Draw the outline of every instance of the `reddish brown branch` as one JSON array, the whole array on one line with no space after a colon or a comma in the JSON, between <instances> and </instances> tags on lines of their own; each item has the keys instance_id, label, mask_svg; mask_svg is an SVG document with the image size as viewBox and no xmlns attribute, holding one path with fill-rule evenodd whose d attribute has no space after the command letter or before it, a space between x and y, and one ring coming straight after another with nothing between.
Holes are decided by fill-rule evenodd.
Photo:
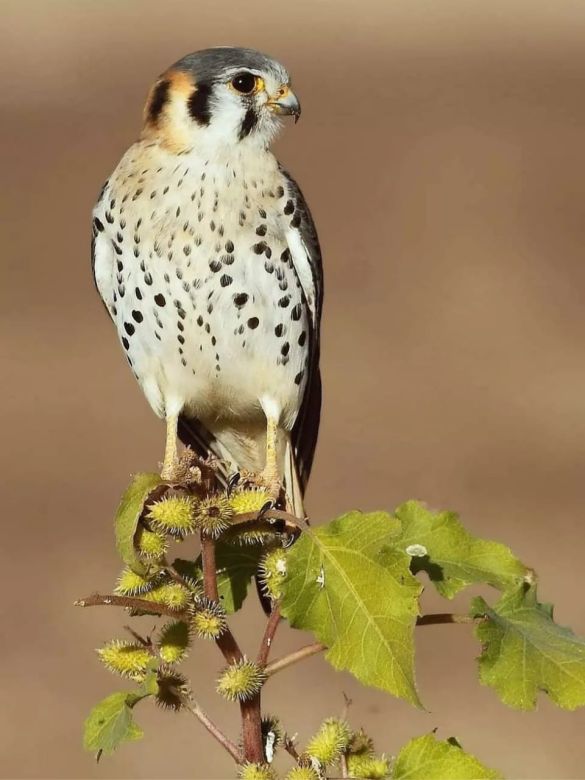
<instances>
[{"instance_id":1,"label":"reddish brown branch","mask_svg":"<svg viewBox=\"0 0 585 780\"><path fill-rule=\"evenodd\" d=\"M286 734L285 734L283 742L283 746L284 748L294 760L298 763L300 756L295 746L293 739Z\"/></svg>"},{"instance_id":2,"label":"reddish brown branch","mask_svg":"<svg viewBox=\"0 0 585 780\"><path fill-rule=\"evenodd\" d=\"M267 676L271 676L277 672L327 649L326 645L319 643L313 643L273 661L265 667L265 672ZM433 625L438 624L466 624L478 622L478 619L465 615L461 615L450 613L436 613L421 616L417 618L417 626Z\"/></svg>"},{"instance_id":3,"label":"reddish brown branch","mask_svg":"<svg viewBox=\"0 0 585 780\"><path fill-rule=\"evenodd\" d=\"M266 665L265 671L266 675L270 676L283 669L327 649L325 645L321 643L314 643L303 647Z\"/></svg>"},{"instance_id":4,"label":"reddish brown branch","mask_svg":"<svg viewBox=\"0 0 585 780\"><path fill-rule=\"evenodd\" d=\"M236 539L246 533L273 534L283 534L295 540L300 534L302 529L299 519L293 515L282 510L271 509L262 514L257 511L242 513L234 517L229 527L224 533L222 539Z\"/></svg>"},{"instance_id":5,"label":"reddish brown branch","mask_svg":"<svg viewBox=\"0 0 585 780\"><path fill-rule=\"evenodd\" d=\"M232 525L240 525L259 520L264 522L266 525L270 525L270 520L280 521L284 525L285 529L291 532L302 530L301 521L294 515L283 510L274 509L270 509L261 515L256 511L247 512L236 515L232 522Z\"/></svg>"},{"instance_id":6,"label":"reddish brown branch","mask_svg":"<svg viewBox=\"0 0 585 780\"><path fill-rule=\"evenodd\" d=\"M251 699L240 703L240 710L242 722L242 733L244 760L253 763L262 763L264 759L264 753L261 726L261 709L260 692ZM204 589L206 597L214 601L219 601L219 596L217 582L217 573L215 551L215 541L206 535L202 533L201 537ZM221 636L216 639L216 644L229 664L243 660L244 657L230 629L228 627Z\"/></svg>"},{"instance_id":7,"label":"reddish brown branch","mask_svg":"<svg viewBox=\"0 0 585 780\"><path fill-rule=\"evenodd\" d=\"M75 601L73 605L82 607L101 606L115 606L142 611L161 616L167 616L179 619L188 619L188 613L184 610L177 610L160 603L136 597L111 595L104 595L95 593L83 599Z\"/></svg>"},{"instance_id":8,"label":"reddish brown branch","mask_svg":"<svg viewBox=\"0 0 585 780\"><path fill-rule=\"evenodd\" d=\"M261 703L260 692L251 699L245 702L240 702L240 709L242 721L242 734L245 760L252 763L263 763L265 759L264 752L261 722Z\"/></svg>"},{"instance_id":9,"label":"reddish brown branch","mask_svg":"<svg viewBox=\"0 0 585 780\"><path fill-rule=\"evenodd\" d=\"M218 741L237 763L241 763L241 755L239 750L235 744L227 737L201 709L196 702L192 702L187 707L188 711L196 717L213 737Z\"/></svg>"},{"instance_id":10,"label":"reddish brown branch","mask_svg":"<svg viewBox=\"0 0 585 780\"><path fill-rule=\"evenodd\" d=\"M204 592L206 597L211 600L220 603L218 590L215 549L215 541L202 533L201 541L204 587ZM243 660L243 655L236 640L229 628L227 628L216 640L216 644L229 664Z\"/></svg>"},{"instance_id":11,"label":"reddish brown branch","mask_svg":"<svg viewBox=\"0 0 585 780\"><path fill-rule=\"evenodd\" d=\"M262 666L265 666L270 652L273 639L281 619L280 608L278 605L274 605L274 606L267 622L265 630L257 657L257 663Z\"/></svg>"}]
</instances>

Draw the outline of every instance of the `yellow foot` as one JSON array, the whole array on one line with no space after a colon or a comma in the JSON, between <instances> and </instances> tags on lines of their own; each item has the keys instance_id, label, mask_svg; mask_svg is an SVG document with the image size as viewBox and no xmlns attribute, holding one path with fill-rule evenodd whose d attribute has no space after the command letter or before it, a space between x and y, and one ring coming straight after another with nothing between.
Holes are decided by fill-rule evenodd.
<instances>
[{"instance_id":1,"label":"yellow foot","mask_svg":"<svg viewBox=\"0 0 585 780\"><path fill-rule=\"evenodd\" d=\"M249 486L264 491L267 495L269 501L273 502L274 506L281 504L284 498L284 492L282 484L278 478L265 471L259 473L255 473L242 470L239 474L238 487L244 487Z\"/></svg>"},{"instance_id":2,"label":"yellow foot","mask_svg":"<svg viewBox=\"0 0 585 780\"><path fill-rule=\"evenodd\" d=\"M180 462L177 449L177 428L178 418L175 414L166 417L166 437L165 454L161 472L161 478L166 481L172 482L177 480L178 473L180 468Z\"/></svg>"},{"instance_id":3,"label":"yellow foot","mask_svg":"<svg viewBox=\"0 0 585 780\"><path fill-rule=\"evenodd\" d=\"M164 481L173 482L182 481L185 469L179 458L175 458L171 461L163 463L161 471L161 477Z\"/></svg>"}]
</instances>

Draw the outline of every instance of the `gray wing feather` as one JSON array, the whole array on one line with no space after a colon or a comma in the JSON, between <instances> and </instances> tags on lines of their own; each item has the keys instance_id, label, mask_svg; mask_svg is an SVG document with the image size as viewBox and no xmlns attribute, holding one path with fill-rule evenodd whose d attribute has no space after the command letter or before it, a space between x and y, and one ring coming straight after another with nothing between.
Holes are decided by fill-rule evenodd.
<instances>
[{"instance_id":1,"label":"gray wing feather","mask_svg":"<svg viewBox=\"0 0 585 780\"><path fill-rule=\"evenodd\" d=\"M311 470L319 431L322 391L319 365L320 351L320 324L323 301L323 274L321 250L315 225L309 208L297 183L285 170L281 169L289 184L289 188L294 196L301 219L299 230L302 242L306 249L312 274L315 293L315 316L309 332L309 375L302 404L292 432L292 439L297 471L302 491L304 494Z\"/></svg>"}]
</instances>

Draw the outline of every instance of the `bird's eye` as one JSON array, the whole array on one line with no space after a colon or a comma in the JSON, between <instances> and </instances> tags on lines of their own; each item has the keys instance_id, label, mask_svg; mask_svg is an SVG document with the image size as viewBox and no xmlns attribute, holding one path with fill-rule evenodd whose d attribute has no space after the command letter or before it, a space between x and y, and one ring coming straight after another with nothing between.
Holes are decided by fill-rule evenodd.
<instances>
[{"instance_id":1,"label":"bird's eye","mask_svg":"<svg viewBox=\"0 0 585 780\"><path fill-rule=\"evenodd\" d=\"M260 79L253 74L248 72L241 72L234 77L231 82L231 86L239 93L247 95L251 94L256 89Z\"/></svg>"}]
</instances>

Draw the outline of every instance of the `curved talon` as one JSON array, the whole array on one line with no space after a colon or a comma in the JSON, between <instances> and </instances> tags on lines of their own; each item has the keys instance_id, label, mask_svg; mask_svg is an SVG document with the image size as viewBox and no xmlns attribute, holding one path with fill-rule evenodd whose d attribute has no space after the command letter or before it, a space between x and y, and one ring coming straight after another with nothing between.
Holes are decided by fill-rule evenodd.
<instances>
[{"instance_id":1,"label":"curved talon","mask_svg":"<svg viewBox=\"0 0 585 780\"><path fill-rule=\"evenodd\" d=\"M266 513L275 508L276 502L271 499L264 504L259 511L257 519L262 519L266 514Z\"/></svg>"},{"instance_id":2,"label":"curved talon","mask_svg":"<svg viewBox=\"0 0 585 780\"><path fill-rule=\"evenodd\" d=\"M229 498L233 490L240 481L241 477L240 472L236 472L230 476L228 480L227 489L227 494Z\"/></svg>"}]
</instances>

